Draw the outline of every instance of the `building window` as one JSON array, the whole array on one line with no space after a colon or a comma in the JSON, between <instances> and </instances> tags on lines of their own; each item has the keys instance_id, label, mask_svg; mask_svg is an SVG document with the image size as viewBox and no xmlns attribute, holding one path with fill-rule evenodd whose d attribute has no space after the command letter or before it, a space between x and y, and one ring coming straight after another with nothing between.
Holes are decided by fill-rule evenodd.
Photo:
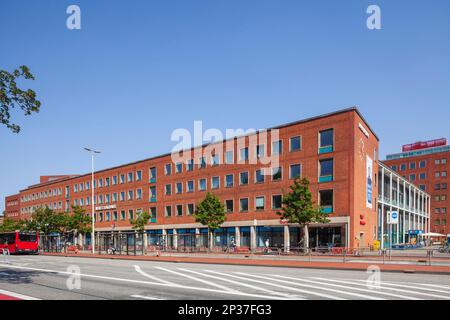
<instances>
[{"instance_id":1,"label":"building window","mask_svg":"<svg viewBox=\"0 0 450 320\"><path fill-rule=\"evenodd\" d=\"M125 192L120 192L120 201L124 201L125 199Z\"/></svg>"},{"instance_id":2,"label":"building window","mask_svg":"<svg viewBox=\"0 0 450 320\"><path fill-rule=\"evenodd\" d=\"M440 172L435 172L435 178L439 178L440 176Z\"/></svg>"},{"instance_id":3,"label":"building window","mask_svg":"<svg viewBox=\"0 0 450 320\"><path fill-rule=\"evenodd\" d=\"M127 182L129 183L133 181L133 172L128 172L127 177Z\"/></svg>"},{"instance_id":4,"label":"building window","mask_svg":"<svg viewBox=\"0 0 450 320\"><path fill-rule=\"evenodd\" d=\"M319 191L319 198L321 211L324 213L332 213L333 211L333 190L323 190Z\"/></svg>"},{"instance_id":5,"label":"building window","mask_svg":"<svg viewBox=\"0 0 450 320\"><path fill-rule=\"evenodd\" d=\"M247 185L249 181L249 173L247 172L241 172L240 175L240 185Z\"/></svg>"},{"instance_id":6,"label":"building window","mask_svg":"<svg viewBox=\"0 0 450 320\"><path fill-rule=\"evenodd\" d=\"M129 210L128 211L128 220L130 220L134 219L134 213L132 209L131 209Z\"/></svg>"},{"instance_id":7,"label":"building window","mask_svg":"<svg viewBox=\"0 0 450 320\"><path fill-rule=\"evenodd\" d=\"M411 181L415 181L416 177L416 175L414 174L410 174L409 179Z\"/></svg>"},{"instance_id":8,"label":"building window","mask_svg":"<svg viewBox=\"0 0 450 320\"><path fill-rule=\"evenodd\" d=\"M447 163L447 159L446 158L442 158L444 159L441 159L441 164L446 164Z\"/></svg>"},{"instance_id":9,"label":"building window","mask_svg":"<svg viewBox=\"0 0 450 320\"><path fill-rule=\"evenodd\" d=\"M265 208L265 200L264 196L260 196L255 198L255 210L264 210Z\"/></svg>"},{"instance_id":10,"label":"building window","mask_svg":"<svg viewBox=\"0 0 450 320\"><path fill-rule=\"evenodd\" d=\"M149 169L149 174L150 182L152 183L156 182L157 174L157 172L156 167L153 167Z\"/></svg>"},{"instance_id":11,"label":"building window","mask_svg":"<svg viewBox=\"0 0 450 320\"><path fill-rule=\"evenodd\" d=\"M165 216L167 217L171 217L172 213L172 207L170 206L166 206L165 209Z\"/></svg>"},{"instance_id":12,"label":"building window","mask_svg":"<svg viewBox=\"0 0 450 320\"><path fill-rule=\"evenodd\" d=\"M436 159L435 161L435 165L439 165L440 163L440 159Z\"/></svg>"},{"instance_id":13,"label":"building window","mask_svg":"<svg viewBox=\"0 0 450 320\"><path fill-rule=\"evenodd\" d=\"M176 183L176 192L177 194L181 194L182 192L182 184L183 183L180 182Z\"/></svg>"},{"instance_id":14,"label":"building window","mask_svg":"<svg viewBox=\"0 0 450 320\"><path fill-rule=\"evenodd\" d=\"M333 159L325 159L319 161L319 182L328 182L333 180Z\"/></svg>"},{"instance_id":15,"label":"building window","mask_svg":"<svg viewBox=\"0 0 450 320\"><path fill-rule=\"evenodd\" d=\"M75 184L73 188L74 188L74 193L77 193L78 191L78 184Z\"/></svg>"},{"instance_id":16,"label":"building window","mask_svg":"<svg viewBox=\"0 0 450 320\"><path fill-rule=\"evenodd\" d=\"M282 180L282 167L274 167L276 168L272 168L272 179L273 181L277 181Z\"/></svg>"},{"instance_id":17,"label":"building window","mask_svg":"<svg viewBox=\"0 0 450 320\"><path fill-rule=\"evenodd\" d=\"M118 215L117 211L114 211L113 214L113 221L117 221L118 219Z\"/></svg>"},{"instance_id":18,"label":"building window","mask_svg":"<svg viewBox=\"0 0 450 320\"><path fill-rule=\"evenodd\" d=\"M282 153L282 140L280 140L272 142L272 150L271 154L274 155L281 155Z\"/></svg>"},{"instance_id":19,"label":"building window","mask_svg":"<svg viewBox=\"0 0 450 320\"><path fill-rule=\"evenodd\" d=\"M199 182L199 190L201 191L205 191L207 187L207 183L206 179L200 179Z\"/></svg>"},{"instance_id":20,"label":"building window","mask_svg":"<svg viewBox=\"0 0 450 320\"><path fill-rule=\"evenodd\" d=\"M182 216L183 212L183 206L181 205L176 205L176 210L177 216Z\"/></svg>"},{"instance_id":21,"label":"building window","mask_svg":"<svg viewBox=\"0 0 450 320\"><path fill-rule=\"evenodd\" d=\"M397 171L397 166L396 165L392 165L391 168L393 171Z\"/></svg>"},{"instance_id":22,"label":"building window","mask_svg":"<svg viewBox=\"0 0 450 320\"><path fill-rule=\"evenodd\" d=\"M172 193L172 188L171 184L166 184L165 187L165 195L171 195Z\"/></svg>"},{"instance_id":23,"label":"building window","mask_svg":"<svg viewBox=\"0 0 450 320\"><path fill-rule=\"evenodd\" d=\"M194 204L192 203L188 204L187 205L187 215L193 215L195 211L194 212L195 208L194 210Z\"/></svg>"},{"instance_id":24,"label":"building window","mask_svg":"<svg viewBox=\"0 0 450 320\"><path fill-rule=\"evenodd\" d=\"M194 161L195 160L191 159L187 161L186 166L186 170L189 171L193 171L194 165Z\"/></svg>"},{"instance_id":25,"label":"building window","mask_svg":"<svg viewBox=\"0 0 450 320\"><path fill-rule=\"evenodd\" d=\"M118 180L117 177L118 176L113 176L112 179L112 183L113 185L117 185Z\"/></svg>"},{"instance_id":26,"label":"building window","mask_svg":"<svg viewBox=\"0 0 450 320\"><path fill-rule=\"evenodd\" d=\"M128 197L126 198L130 201L131 200L133 200L133 192L134 194L133 190L129 190L128 193Z\"/></svg>"},{"instance_id":27,"label":"building window","mask_svg":"<svg viewBox=\"0 0 450 320\"><path fill-rule=\"evenodd\" d=\"M301 165L299 164L294 164L290 165L290 173L289 175L290 179L295 179L300 177L301 175Z\"/></svg>"},{"instance_id":28,"label":"building window","mask_svg":"<svg viewBox=\"0 0 450 320\"><path fill-rule=\"evenodd\" d=\"M218 154L216 154L212 156L211 161L212 166L218 166L220 163L220 158Z\"/></svg>"},{"instance_id":29,"label":"building window","mask_svg":"<svg viewBox=\"0 0 450 320\"><path fill-rule=\"evenodd\" d=\"M108 205L110 202L110 194L107 194L105 197L105 201Z\"/></svg>"},{"instance_id":30,"label":"building window","mask_svg":"<svg viewBox=\"0 0 450 320\"><path fill-rule=\"evenodd\" d=\"M426 186L422 184L420 186L419 184L419 188L423 191L426 191Z\"/></svg>"},{"instance_id":31,"label":"building window","mask_svg":"<svg viewBox=\"0 0 450 320\"><path fill-rule=\"evenodd\" d=\"M188 180L186 184L187 192L192 193L190 192L194 192L194 181L192 180Z\"/></svg>"},{"instance_id":32,"label":"building window","mask_svg":"<svg viewBox=\"0 0 450 320\"><path fill-rule=\"evenodd\" d=\"M273 195L272 198L272 209L281 209L282 207L282 195Z\"/></svg>"},{"instance_id":33,"label":"building window","mask_svg":"<svg viewBox=\"0 0 450 320\"><path fill-rule=\"evenodd\" d=\"M265 145L261 144L263 145L257 145L256 148L256 156L259 160L259 158L264 158L265 156Z\"/></svg>"},{"instance_id":34,"label":"building window","mask_svg":"<svg viewBox=\"0 0 450 320\"><path fill-rule=\"evenodd\" d=\"M152 202L156 201L157 195L156 187L155 186L151 186L149 189L150 197L150 201Z\"/></svg>"},{"instance_id":35,"label":"building window","mask_svg":"<svg viewBox=\"0 0 450 320\"><path fill-rule=\"evenodd\" d=\"M263 183L264 181L264 177L263 170L261 169L255 171L255 183Z\"/></svg>"},{"instance_id":36,"label":"building window","mask_svg":"<svg viewBox=\"0 0 450 320\"><path fill-rule=\"evenodd\" d=\"M415 162L411 162L409 165L411 170L414 170L416 167L416 163Z\"/></svg>"},{"instance_id":37,"label":"building window","mask_svg":"<svg viewBox=\"0 0 450 320\"><path fill-rule=\"evenodd\" d=\"M183 164L180 162L178 163L176 163L175 167L176 173L181 173L182 171Z\"/></svg>"},{"instance_id":38,"label":"building window","mask_svg":"<svg viewBox=\"0 0 450 320\"><path fill-rule=\"evenodd\" d=\"M234 181L233 174L228 174L227 176L226 174L225 181L225 186L228 188L233 187Z\"/></svg>"},{"instance_id":39,"label":"building window","mask_svg":"<svg viewBox=\"0 0 450 320\"><path fill-rule=\"evenodd\" d=\"M426 179L426 173L420 173L419 175L419 179L422 180Z\"/></svg>"},{"instance_id":40,"label":"building window","mask_svg":"<svg viewBox=\"0 0 450 320\"><path fill-rule=\"evenodd\" d=\"M140 170L136 172L136 181L141 181L142 179L142 171Z\"/></svg>"},{"instance_id":41,"label":"building window","mask_svg":"<svg viewBox=\"0 0 450 320\"><path fill-rule=\"evenodd\" d=\"M442 171L441 173L441 177L447 177L447 172L446 171Z\"/></svg>"},{"instance_id":42,"label":"building window","mask_svg":"<svg viewBox=\"0 0 450 320\"><path fill-rule=\"evenodd\" d=\"M249 151L247 146L246 148L244 148L240 149L240 161L248 161L249 157Z\"/></svg>"},{"instance_id":43,"label":"building window","mask_svg":"<svg viewBox=\"0 0 450 320\"><path fill-rule=\"evenodd\" d=\"M426 166L426 162L427 161L423 160L419 162L419 168L425 168Z\"/></svg>"},{"instance_id":44,"label":"building window","mask_svg":"<svg viewBox=\"0 0 450 320\"><path fill-rule=\"evenodd\" d=\"M220 179L217 175L216 177L212 177L212 189L218 189L220 186Z\"/></svg>"},{"instance_id":45,"label":"building window","mask_svg":"<svg viewBox=\"0 0 450 320\"><path fill-rule=\"evenodd\" d=\"M228 164L233 164L234 162L234 156L233 151L227 151L225 155L225 163Z\"/></svg>"},{"instance_id":46,"label":"building window","mask_svg":"<svg viewBox=\"0 0 450 320\"><path fill-rule=\"evenodd\" d=\"M301 151L301 137L299 136L295 136L297 137L291 137L290 140L290 152Z\"/></svg>"},{"instance_id":47,"label":"building window","mask_svg":"<svg viewBox=\"0 0 450 320\"><path fill-rule=\"evenodd\" d=\"M108 177L106 178L105 179L105 187L109 187L110 185L110 178Z\"/></svg>"},{"instance_id":48,"label":"building window","mask_svg":"<svg viewBox=\"0 0 450 320\"><path fill-rule=\"evenodd\" d=\"M448 189L447 188L447 183L442 183L442 190Z\"/></svg>"},{"instance_id":49,"label":"building window","mask_svg":"<svg viewBox=\"0 0 450 320\"><path fill-rule=\"evenodd\" d=\"M110 212L106 212L106 220L108 223L111 219L111 217Z\"/></svg>"},{"instance_id":50,"label":"building window","mask_svg":"<svg viewBox=\"0 0 450 320\"><path fill-rule=\"evenodd\" d=\"M123 184L125 181L125 176L126 175L122 174L120 176L120 184Z\"/></svg>"},{"instance_id":51,"label":"building window","mask_svg":"<svg viewBox=\"0 0 450 320\"><path fill-rule=\"evenodd\" d=\"M137 189L136 192L136 198L137 200L141 200L142 198L142 189Z\"/></svg>"},{"instance_id":52,"label":"building window","mask_svg":"<svg viewBox=\"0 0 450 320\"><path fill-rule=\"evenodd\" d=\"M248 210L248 198L241 198L240 201L240 212L247 212Z\"/></svg>"},{"instance_id":53,"label":"building window","mask_svg":"<svg viewBox=\"0 0 450 320\"><path fill-rule=\"evenodd\" d=\"M400 166L400 170L403 171L407 170L406 169L406 164L401 164Z\"/></svg>"},{"instance_id":54,"label":"building window","mask_svg":"<svg viewBox=\"0 0 450 320\"><path fill-rule=\"evenodd\" d=\"M334 150L334 130L332 129L326 129L328 130L323 130L319 132L319 154L331 152L335 151Z\"/></svg>"},{"instance_id":55,"label":"building window","mask_svg":"<svg viewBox=\"0 0 450 320\"><path fill-rule=\"evenodd\" d=\"M234 210L234 202L231 198L230 200L225 200L225 208L227 213L232 213Z\"/></svg>"},{"instance_id":56,"label":"building window","mask_svg":"<svg viewBox=\"0 0 450 320\"><path fill-rule=\"evenodd\" d=\"M202 169L206 168L206 161L205 157L201 157L200 159L199 157L199 168Z\"/></svg>"},{"instance_id":57,"label":"building window","mask_svg":"<svg viewBox=\"0 0 450 320\"><path fill-rule=\"evenodd\" d=\"M435 184L435 188L433 189L437 190L440 190L440 184Z\"/></svg>"},{"instance_id":58,"label":"building window","mask_svg":"<svg viewBox=\"0 0 450 320\"><path fill-rule=\"evenodd\" d=\"M121 210L120 216L120 220L123 221L125 220L125 211L123 210Z\"/></svg>"},{"instance_id":59,"label":"building window","mask_svg":"<svg viewBox=\"0 0 450 320\"><path fill-rule=\"evenodd\" d=\"M165 175L167 176L171 175L172 167L172 165L170 164L166 164L165 167Z\"/></svg>"}]
</instances>

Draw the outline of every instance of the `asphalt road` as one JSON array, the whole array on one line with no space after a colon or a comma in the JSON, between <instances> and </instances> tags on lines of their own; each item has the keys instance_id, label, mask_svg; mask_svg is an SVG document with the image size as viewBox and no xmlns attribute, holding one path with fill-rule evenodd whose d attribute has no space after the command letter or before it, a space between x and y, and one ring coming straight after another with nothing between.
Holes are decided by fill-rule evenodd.
<instances>
[{"instance_id":1,"label":"asphalt road","mask_svg":"<svg viewBox=\"0 0 450 320\"><path fill-rule=\"evenodd\" d=\"M43 256L10 256L7 261L0 255L0 292L11 292L22 295L26 298L69 300L99 299L192 300L222 299L226 300L253 299L321 299L344 300L366 299L373 300L406 300L450 299L450 276L427 274L412 274L383 272L379 274L356 271L241 266L154 262Z\"/></svg>"}]
</instances>

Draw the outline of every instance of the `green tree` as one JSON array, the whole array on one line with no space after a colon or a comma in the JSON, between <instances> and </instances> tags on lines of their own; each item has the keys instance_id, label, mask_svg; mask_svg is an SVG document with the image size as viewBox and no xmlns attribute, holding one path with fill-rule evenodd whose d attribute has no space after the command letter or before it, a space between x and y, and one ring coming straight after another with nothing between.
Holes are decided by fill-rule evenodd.
<instances>
[{"instance_id":1,"label":"green tree","mask_svg":"<svg viewBox=\"0 0 450 320\"><path fill-rule=\"evenodd\" d=\"M149 222L150 216L151 215L147 212L142 212L137 214L136 219L130 219L130 224L131 224L133 229L140 232L141 233L143 233L145 229L145 225Z\"/></svg>"},{"instance_id":2,"label":"green tree","mask_svg":"<svg viewBox=\"0 0 450 320\"><path fill-rule=\"evenodd\" d=\"M66 218L67 220L67 232L73 232L75 240L81 234L85 234L91 232L91 219L86 213L84 208L80 206L72 206L72 215L67 214Z\"/></svg>"},{"instance_id":3,"label":"green tree","mask_svg":"<svg viewBox=\"0 0 450 320\"><path fill-rule=\"evenodd\" d=\"M0 232L10 232L15 231L20 229L19 226L18 222L9 218L4 218L3 222L4 223L0 225Z\"/></svg>"},{"instance_id":4,"label":"green tree","mask_svg":"<svg viewBox=\"0 0 450 320\"><path fill-rule=\"evenodd\" d=\"M20 133L20 126L11 122L11 111L15 108L19 108L23 111L25 116L31 115L34 112L39 112L41 104L41 102L36 99L36 94L33 90L29 89L25 91L21 89L17 86L16 80L23 78L29 80L34 80L35 78L27 66L21 66L11 73L4 70L0 70L0 124L6 125L13 133Z\"/></svg>"},{"instance_id":5,"label":"green tree","mask_svg":"<svg viewBox=\"0 0 450 320\"><path fill-rule=\"evenodd\" d=\"M208 192L205 197L197 206L194 216L196 222L200 223L208 228L208 249L211 245L211 237L213 232L217 229L225 222L226 218L225 210L224 205L216 196Z\"/></svg>"},{"instance_id":6,"label":"green tree","mask_svg":"<svg viewBox=\"0 0 450 320\"><path fill-rule=\"evenodd\" d=\"M30 231L36 231L41 232L45 234L49 234L53 232L63 233L67 232L68 228L68 214L64 213L56 213L51 209L47 207L38 207L34 212L29 222L28 227Z\"/></svg>"},{"instance_id":7,"label":"green tree","mask_svg":"<svg viewBox=\"0 0 450 320\"><path fill-rule=\"evenodd\" d=\"M304 230L303 246L305 253L309 248L309 244L308 225L314 223L325 223L329 222L325 213L323 213L319 207L315 207L310 189L310 181L306 178L296 178L290 188L290 192L283 195L283 198L281 211L276 212L281 216L281 219L286 220L290 223L299 224Z\"/></svg>"}]
</instances>

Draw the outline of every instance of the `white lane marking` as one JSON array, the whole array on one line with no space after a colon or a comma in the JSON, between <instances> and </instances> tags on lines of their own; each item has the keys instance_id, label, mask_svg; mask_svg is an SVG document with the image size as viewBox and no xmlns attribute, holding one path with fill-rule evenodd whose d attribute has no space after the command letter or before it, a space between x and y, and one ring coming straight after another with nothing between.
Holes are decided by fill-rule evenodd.
<instances>
[{"instance_id":1,"label":"white lane marking","mask_svg":"<svg viewBox=\"0 0 450 320\"><path fill-rule=\"evenodd\" d=\"M160 281L159 282L171 285L176 286L176 284L172 282L164 280L148 274L143 271L142 270L139 265L134 265L135 271L136 271L143 276L156 281Z\"/></svg>"},{"instance_id":2,"label":"white lane marking","mask_svg":"<svg viewBox=\"0 0 450 320\"><path fill-rule=\"evenodd\" d=\"M0 294L6 295L9 296L20 299L25 300L41 300L38 298L29 296L20 294L18 293L13 292L1 289L0 290Z\"/></svg>"},{"instance_id":3,"label":"white lane marking","mask_svg":"<svg viewBox=\"0 0 450 320\"><path fill-rule=\"evenodd\" d=\"M404 282L406 283L416 285L426 286L436 288L440 288L448 290L450 290L450 286L444 285L428 284L422 283L408 282Z\"/></svg>"},{"instance_id":4,"label":"white lane marking","mask_svg":"<svg viewBox=\"0 0 450 320\"><path fill-rule=\"evenodd\" d=\"M415 300L424 300L419 298L391 293L383 292L373 289L367 289L357 288L349 286L335 284L326 282L316 281L299 278L286 277L277 275L273 275L276 277L283 278L291 280L294 280L320 284L328 286L336 287L340 288L349 289L353 291L359 291L366 292L377 295L384 295L402 299ZM332 281L334 280L323 278L310 278L313 279L317 279L327 281ZM383 298L379 298L374 296L370 296L372 300L373 299L380 300L386 300Z\"/></svg>"},{"instance_id":5,"label":"white lane marking","mask_svg":"<svg viewBox=\"0 0 450 320\"><path fill-rule=\"evenodd\" d=\"M321 290L329 292L335 292L335 293L347 295L354 296L365 299L374 300L385 300L384 298L351 292L325 287L317 286L317 284L322 285L328 285L325 283L323 283L315 281L310 281L306 280L305 282L308 282L312 284L308 284L292 282L293 279L303 281L303 279L289 278L277 275L272 275L273 277L290 279L290 281L282 280L278 279L268 278L268 276L260 276L252 275L248 274L248 276L256 277L265 279L269 279L273 281L278 281L278 282L290 284L303 287L307 287L312 288L317 290Z\"/></svg>"},{"instance_id":6,"label":"white lane marking","mask_svg":"<svg viewBox=\"0 0 450 320\"><path fill-rule=\"evenodd\" d=\"M186 272L190 272L196 274L206 277L215 279L241 286L265 292L270 294L283 296L295 300L299 298L297 296L293 296L289 294L274 291L270 290L260 287L241 282L240 282L225 278L202 273L195 271L183 268L178 268L178 269Z\"/></svg>"},{"instance_id":7,"label":"white lane marking","mask_svg":"<svg viewBox=\"0 0 450 320\"><path fill-rule=\"evenodd\" d=\"M195 281L201 282L208 285L224 290L230 292L238 292L240 291L221 285L202 279L192 276L188 275L169 269L162 267L154 267L157 269L161 270L178 275L184 277L191 279Z\"/></svg>"},{"instance_id":8,"label":"white lane marking","mask_svg":"<svg viewBox=\"0 0 450 320\"><path fill-rule=\"evenodd\" d=\"M401 289L393 288L389 288L384 286L380 286L381 290L385 289L390 290L394 290L398 292L413 293L411 294L419 295L423 295L431 297L446 299L450 299L450 297L446 296L436 295L428 293L423 293L415 291ZM315 279L323 280L328 281L347 284L351 284L355 285L364 286L364 284L356 283L358 282L340 280L332 279L328 279L316 277ZM385 292L384 292L380 292L380 294L389 294Z\"/></svg>"},{"instance_id":9,"label":"white lane marking","mask_svg":"<svg viewBox=\"0 0 450 320\"><path fill-rule=\"evenodd\" d=\"M405 288L417 289L421 290L428 291L443 293L450 294L450 291L440 290L429 288L422 287L426 284L418 284L420 285L419 287L415 286L413 286L397 283L382 281L381 280L381 284L384 286L404 287ZM366 282L366 280L356 279L345 279L345 280L362 282ZM397 290L396 289L387 287L382 287L384 288L393 290ZM448 297L449 299L450 297L450 296Z\"/></svg>"},{"instance_id":10,"label":"white lane marking","mask_svg":"<svg viewBox=\"0 0 450 320\"><path fill-rule=\"evenodd\" d=\"M299 292L306 294L319 296L324 298L336 300L345 300L347 299L336 296L327 294L325 294L296 288L283 285L279 285L274 283L252 279L250 279L247 277L241 277L234 275L224 273L210 270L203 270L214 274L218 274L247 281L259 283L263 284L280 288L287 289L292 291Z\"/></svg>"},{"instance_id":11,"label":"white lane marking","mask_svg":"<svg viewBox=\"0 0 450 320\"><path fill-rule=\"evenodd\" d=\"M132 283L151 285L164 287L168 287L201 291L240 296L244 296L258 298L274 300L285 300L284 298L277 296L270 296L266 295L254 294L239 292L231 292L214 289L198 287L178 285L172 285L156 282L119 278L86 274L82 274L78 274L82 277L116 281ZM38 268L27 267L15 266L0 264L0 267L37 271L57 274L62 275L74 275L69 272Z\"/></svg>"},{"instance_id":12,"label":"white lane marking","mask_svg":"<svg viewBox=\"0 0 450 320\"><path fill-rule=\"evenodd\" d=\"M147 296L141 295L131 295L131 297L136 298L148 300L165 300L160 298Z\"/></svg>"}]
</instances>

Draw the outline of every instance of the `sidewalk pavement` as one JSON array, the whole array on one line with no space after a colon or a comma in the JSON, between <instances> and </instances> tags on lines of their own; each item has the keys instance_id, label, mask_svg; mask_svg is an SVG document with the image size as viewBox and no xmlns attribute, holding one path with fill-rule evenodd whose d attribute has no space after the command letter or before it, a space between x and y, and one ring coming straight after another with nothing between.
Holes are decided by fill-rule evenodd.
<instances>
[{"instance_id":1,"label":"sidewalk pavement","mask_svg":"<svg viewBox=\"0 0 450 320\"><path fill-rule=\"evenodd\" d=\"M381 261L363 261L359 262L355 261L343 262L343 258L330 261L320 261L317 259L306 260L292 259L281 259L276 256L261 256L239 255L227 256L218 254L198 255L168 255L163 252L161 256L149 255L137 256L115 255L103 255L87 253L70 254L58 253L44 253L44 255L51 256L78 257L89 258L112 259L136 261L142 261L184 263L195 263L214 264L237 265L278 267L305 268L343 270L361 270L366 271L368 267L375 265L379 267L381 271L392 272L415 273L450 274L450 265L424 265L424 262L405 261L398 263L386 260L385 264ZM355 257L348 257L349 260Z\"/></svg>"}]
</instances>

